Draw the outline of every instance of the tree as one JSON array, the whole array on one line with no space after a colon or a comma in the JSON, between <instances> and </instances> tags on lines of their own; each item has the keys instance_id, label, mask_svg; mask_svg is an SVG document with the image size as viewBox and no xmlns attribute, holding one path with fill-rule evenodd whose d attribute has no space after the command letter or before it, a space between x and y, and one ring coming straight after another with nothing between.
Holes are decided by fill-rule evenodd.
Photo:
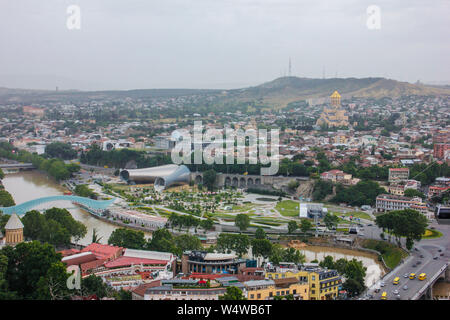
<instances>
[{"instance_id":1,"label":"tree","mask_svg":"<svg viewBox=\"0 0 450 320\"><path fill-rule=\"evenodd\" d=\"M319 266L323 268L333 269L335 268L333 258L332 256L325 256L323 260L319 263Z\"/></svg>"},{"instance_id":2,"label":"tree","mask_svg":"<svg viewBox=\"0 0 450 320\"><path fill-rule=\"evenodd\" d=\"M224 252L229 253L233 250L240 257L248 251L250 245L250 241L247 235L237 234L233 234L221 233L217 240L216 249L220 252Z\"/></svg>"},{"instance_id":3,"label":"tree","mask_svg":"<svg viewBox=\"0 0 450 320\"><path fill-rule=\"evenodd\" d=\"M242 290L234 286L231 286L226 289L226 293L224 295L220 296L219 295L219 300L246 300L245 296L243 295Z\"/></svg>"},{"instance_id":4,"label":"tree","mask_svg":"<svg viewBox=\"0 0 450 320\"><path fill-rule=\"evenodd\" d=\"M9 192L5 190L0 190L0 207L7 207L14 206L15 204L14 200Z\"/></svg>"},{"instance_id":5,"label":"tree","mask_svg":"<svg viewBox=\"0 0 450 320\"><path fill-rule=\"evenodd\" d=\"M300 183L298 182L300 181L294 180L293 180L288 183L288 187L291 191L295 191L298 187Z\"/></svg>"},{"instance_id":6,"label":"tree","mask_svg":"<svg viewBox=\"0 0 450 320\"><path fill-rule=\"evenodd\" d=\"M83 279L82 278L81 285L81 291L83 296L91 295L95 295L100 299L104 297L108 296L108 286L103 282L102 278L95 275L90 275L90 276Z\"/></svg>"},{"instance_id":7,"label":"tree","mask_svg":"<svg viewBox=\"0 0 450 320\"><path fill-rule=\"evenodd\" d=\"M425 199L425 195L421 192L417 190L409 188L404 191L404 195L407 197L419 197L423 199Z\"/></svg>"},{"instance_id":8,"label":"tree","mask_svg":"<svg viewBox=\"0 0 450 320\"><path fill-rule=\"evenodd\" d=\"M250 225L250 218L245 214L238 214L235 219L235 224L240 230L241 231L245 231Z\"/></svg>"},{"instance_id":9,"label":"tree","mask_svg":"<svg viewBox=\"0 0 450 320\"><path fill-rule=\"evenodd\" d=\"M180 256L182 252L189 250L200 250L202 247L201 242L199 238L193 235L188 234L184 234L182 235L176 236L174 240L177 247L180 251Z\"/></svg>"},{"instance_id":10,"label":"tree","mask_svg":"<svg viewBox=\"0 0 450 320\"><path fill-rule=\"evenodd\" d=\"M41 243L37 241L19 243L14 247L5 247L0 252L7 257L8 263L6 275L9 290L17 293L18 298L23 299L37 299L41 291L38 291L38 288L42 288L41 284L38 285L39 280L49 276L49 269L56 264L61 263L62 255L56 252L53 246L47 243ZM56 270L52 270L52 276L57 274ZM58 267L53 267L57 269Z\"/></svg>"},{"instance_id":11,"label":"tree","mask_svg":"<svg viewBox=\"0 0 450 320\"><path fill-rule=\"evenodd\" d=\"M361 285L361 283L354 279L350 279L352 278L348 279L343 283L343 289L347 291L349 296L352 297L362 293L364 289L364 286Z\"/></svg>"},{"instance_id":12,"label":"tree","mask_svg":"<svg viewBox=\"0 0 450 320\"><path fill-rule=\"evenodd\" d=\"M99 243L100 241L103 237L99 237L97 231L97 229L95 228L93 228L92 238L91 243Z\"/></svg>"},{"instance_id":13,"label":"tree","mask_svg":"<svg viewBox=\"0 0 450 320\"><path fill-rule=\"evenodd\" d=\"M172 234L166 229L161 228L153 232L151 242L150 240L147 244L147 249L152 250L162 252L168 252L177 253L177 248L176 248Z\"/></svg>"},{"instance_id":14,"label":"tree","mask_svg":"<svg viewBox=\"0 0 450 320\"><path fill-rule=\"evenodd\" d=\"M132 249L143 249L146 244L146 241L143 232L124 228L120 228L114 230L111 234L108 240L108 244Z\"/></svg>"},{"instance_id":15,"label":"tree","mask_svg":"<svg viewBox=\"0 0 450 320\"><path fill-rule=\"evenodd\" d=\"M208 218L209 219L202 220L200 221L200 225L203 229L208 230L209 230L213 229L214 223L212 219Z\"/></svg>"},{"instance_id":16,"label":"tree","mask_svg":"<svg viewBox=\"0 0 450 320\"><path fill-rule=\"evenodd\" d=\"M324 218L324 222L327 228L330 230L336 227L337 227L339 219L338 217L333 214L327 213Z\"/></svg>"},{"instance_id":17,"label":"tree","mask_svg":"<svg viewBox=\"0 0 450 320\"><path fill-rule=\"evenodd\" d=\"M213 190L216 178L216 171L211 169L212 170L208 170L203 173L203 185L204 185L209 189L207 190L212 191Z\"/></svg>"},{"instance_id":18,"label":"tree","mask_svg":"<svg viewBox=\"0 0 450 320\"><path fill-rule=\"evenodd\" d=\"M0 180L4 179L4 175L5 176L3 171L0 167Z\"/></svg>"},{"instance_id":19,"label":"tree","mask_svg":"<svg viewBox=\"0 0 450 320\"><path fill-rule=\"evenodd\" d=\"M272 243L267 239L254 239L251 241L252 249L252 254L257 257L269 258L272 253Z\"/></svg>"},{"instance_id":20,"label":"tree","mask_svg":"<svg viewBox=\"0 0 450 320\"><path fill-rule=\"evenodd\" d=\"M70 144L58 142L54 142L49 144L45 147L45 153L54 158L59 158L65 160L73 159L77 157L77 152L73 149L72 148Z\"/></svg>"},{"instance_id":21,"label":"tree","mask_svg":"<svg viewBox=\"0 0 450 320\"><path fill-rule=\"evenodd\" d=\"M307 233L310 229L311 230L313 225L312 225L311 221L310 221L307 219L302 219L301 222L300 228L303 233Z\"/></svg>"},{"instance_id":22,"label":"tree","mask_svg":"<svg viewBox=\"0 0 450 320\"><path fill-rule=\"evenodd\" d=\"M37 292L36 292L38 300L59 300L68 299L72 293L67 286L67 280L69 276L66 270L66 266L61 262L56 262L51 265L45 276L41 276L37 284Z\"/></svg>"},{"instance_id":23,"label":"tree","mask_svg":"<svg viewBox=\"0 0 450 320\"><path fill-rule=\"evenodd\" d=\"M266 234L263 228L259 227L256 230L255 234L255 238L260 240L262 239L266 239Z\"/></svg>"},{"instance_id":24,"label":"tree","mask_svg":"<svg viewBox=\"0 0 450 320\"><path fill-rule=\"evenodd\" d=\"M414 240L419 241L425 232L428 222L425 216L416 210L408 209L402 210L394 210L376 217L376 224L385 231L387 231L389 236L393 235L397 238L397 243L400 243L400 237L406 237L407 247L413 248Z\"/></svg>"},{"instance_id":25,"label":"tree","mask_svg":"<svg viewBox=\"0 0 450 320\"><path fill-rule=\"evenodd\" d=\"M292 220L290 222L289 220L288 227L288 233L290 234L297 230L298 228L297 222Z\"/></svg>"}]
</instances>

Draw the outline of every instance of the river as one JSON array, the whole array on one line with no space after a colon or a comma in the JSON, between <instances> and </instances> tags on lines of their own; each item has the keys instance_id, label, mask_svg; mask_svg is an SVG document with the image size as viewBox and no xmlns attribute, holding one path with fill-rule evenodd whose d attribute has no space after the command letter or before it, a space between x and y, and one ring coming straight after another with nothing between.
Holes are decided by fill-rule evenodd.
<instances>
[{"instance_id":1,"label":"river","mask_svg":"<svg viewBox=\"0 0 450 320\"><path fill-rule=\"evenodd\" d=\"M325 256L332 256L334 261L343 258L350 260L354 258L357 260L362 261L363 265L367 268L366 273L365 282L366 286L371 286L382 277L385 273L383 268L374 256L374 254L358 251L348 249L331 247L313 246L308 246L299 250L305 255L305 257L307 262L310 262L314 260L321 261L323 260Z\"/></svg>"},{"instance_id":2,"label":"river","mask_svg":"<svg viewBox=\"0 0 450 320\"><path fill-rule=\"evenodd\" d=\"M5 177L2 181L5 188L12 196L17 204L38 198L57 195L62 195L66 189L57 183L56 181L37 171L23 171L15 173L5 174ZM99 237L101 237L99 242L106 244L109 237L112 232L119 227L108 223L94 217L87 212L68 201L55 201L36 207L38 210L51 208L52 207L67 208L75 219L85 225L87 229L86 236L78 241L79 244L86 245L90 244L92 240L93 229L95 228ZM147 238L151 233L146 233Z\"/></svg>"}]
</instances>

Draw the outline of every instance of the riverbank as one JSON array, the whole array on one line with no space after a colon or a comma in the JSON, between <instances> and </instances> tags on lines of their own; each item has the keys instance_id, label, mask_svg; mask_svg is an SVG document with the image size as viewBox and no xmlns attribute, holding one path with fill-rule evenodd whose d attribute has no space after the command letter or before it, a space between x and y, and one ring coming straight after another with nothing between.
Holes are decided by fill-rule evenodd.
<instances>
[{"instance_id":1,"label":"riverbank","mask_svg":"<svg viewBox=\"0 0 450 320\"><path fill-rule=\"evenodd\" d=\"M5 189L9 191L17 205L37 198L59 195L63 195L67 189L53 179L38 171L35 170L31 171L22 171L5 175L3 182ZM91 243L93 230L96 229L97 236L101 237L100 243L106 244L112 232L121 226L111 223L111 221L100 220L97 216L92 215L83 209L67 201L56 201L54 202L41 205L35 209L44 210L53 207L65 208L70 212L74 219L84 224L87 229L87 233L85 237L81 239L78 243L86 245ZM144 231L146 237L151 237L151 232Z\"/></svg>"}]
</instances>

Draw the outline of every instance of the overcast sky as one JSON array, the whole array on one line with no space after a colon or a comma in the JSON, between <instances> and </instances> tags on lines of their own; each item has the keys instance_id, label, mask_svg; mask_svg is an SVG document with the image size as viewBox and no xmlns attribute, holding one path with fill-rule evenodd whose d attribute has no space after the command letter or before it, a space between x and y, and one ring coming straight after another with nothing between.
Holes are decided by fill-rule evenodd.
<instances>
[{"instance_id":1,"label":"overcast sky","mask_svg":"<svg viewBox=\"0 0 450 320\"><path fill-rule=\"evenodd\" d=\"M292 62L292 76L322 78L324 68L326 77L382 77L411 82L450 82L450 0L193 0L0 0L0 86L43 89L79 89L84 90L162 88L235 88L259 84L287 74L289 57ZM381 10L381 28L373 31L367 27L368 5L377 5ZM66 25L69 15L66 8L71 5L78 5L80 9L81 29L69 30Z\"/></svg>"}]
</instances>

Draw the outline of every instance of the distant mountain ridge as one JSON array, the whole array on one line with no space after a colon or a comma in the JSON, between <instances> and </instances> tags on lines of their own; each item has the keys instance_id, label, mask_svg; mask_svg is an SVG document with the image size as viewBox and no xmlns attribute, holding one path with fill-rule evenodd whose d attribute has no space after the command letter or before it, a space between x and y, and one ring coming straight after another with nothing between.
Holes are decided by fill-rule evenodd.
<instances>
[{"instance_id":1,"label":"distant mountain ridge","mask_svg":"<svg viewBox=\"0 0 450 320\"><path fill-rule=\"evenodd\" d=\"M0 102L20 103L65 101L80 101L128 97L135 98L150 98L200 94L219 94L221 102L228 101L245 101L256 100L260 103L275 107L282 107L293 101L316 99L320 100L327 98L336 90L345 98L356 97L374 98L391 97L397 97L407 95L450 95L450 87L408 83L379 77L359 78L335 78L321 79L294 77L282 77L256 86L232 90L198 89L149 89L127 90L91 91L78 91L74 90L58 91L33 90L29 89L16 89L0 88Z\"/></svg>"}]
</instances>

